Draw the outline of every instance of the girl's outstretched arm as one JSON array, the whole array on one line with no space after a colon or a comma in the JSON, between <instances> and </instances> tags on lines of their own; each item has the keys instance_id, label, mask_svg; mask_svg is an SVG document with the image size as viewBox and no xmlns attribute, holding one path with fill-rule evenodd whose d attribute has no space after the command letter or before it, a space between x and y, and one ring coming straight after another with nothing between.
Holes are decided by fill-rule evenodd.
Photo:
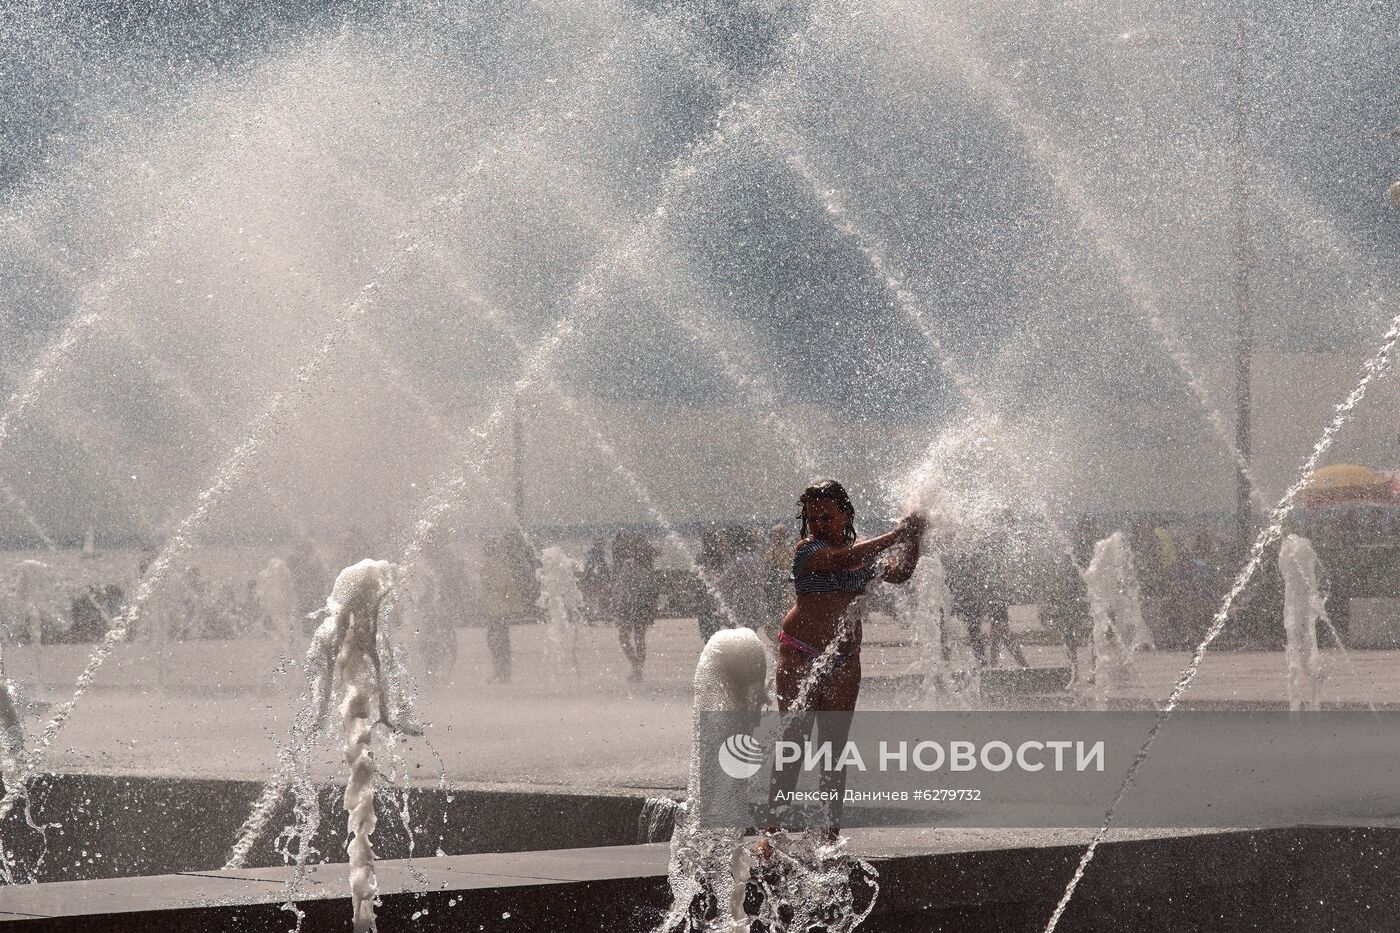
<instances>
[{"instance_id":1,"label":"girl's outstretched arm","mask_svg":"<svg viewBox=\"0 0 1400 933\"><path fill-rule=\"evenodd\" d=\"M853 570L866 565L868 561L880 553L921 534L926 523L922 515L912 514L903 519L897 528L885 534L847 545L823 547L808 557L803 566L804 572L829 572ZM807 542L799 542L799 549Z\"/></svg>"}]
</instances>

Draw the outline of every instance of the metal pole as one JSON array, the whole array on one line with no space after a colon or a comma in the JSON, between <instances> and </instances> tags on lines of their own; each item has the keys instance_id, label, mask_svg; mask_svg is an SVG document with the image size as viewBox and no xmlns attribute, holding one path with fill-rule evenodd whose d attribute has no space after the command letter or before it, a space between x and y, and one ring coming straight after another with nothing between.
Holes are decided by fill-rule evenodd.
<instances>
[{"instance_id":1,"label":"metal pole","mask_svg":"<svg viewBox=\"0 0 1400 933\"><path fill-rule=\"evenodd\" d=\"M1252 276L1257 259L1250 220L1251 183L1247 133L1247 11L1240 21L1236 38L1237 54L1235 81L1233 154L1235 163L1235 267L1234 284L1236 312L1236 444L1242 461L1237 470L1236 499L1236 526L1237 544L1242 551L1247 551L1253 539L1253 519L1251 499L1251 484L1248 468L1252 461L1251 438Z\"/></svg>"}]
</instances>

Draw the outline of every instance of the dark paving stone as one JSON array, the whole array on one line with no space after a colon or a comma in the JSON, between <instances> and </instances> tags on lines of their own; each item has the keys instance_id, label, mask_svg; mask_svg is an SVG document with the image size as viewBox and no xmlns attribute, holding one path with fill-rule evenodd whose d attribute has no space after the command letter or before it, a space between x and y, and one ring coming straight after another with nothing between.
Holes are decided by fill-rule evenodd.
<instances>
[{"instance_id":1,"label":"dark paving stone","mask_svg":"<svg viewBox=\"0 0 1400 933\"><path fill-rule=\"evenodd\" d=\"M26 826L20 807L0 827L1 835L21 866L40 865L38 881L45 882L215 871L225 863L239 830L262 791L262 785L250 781L70 774L37 777L30 787L34 821L61 823L44 837ZM446 789L415 788L408 791L413 821L413 851L430 853L440 849L452 855L595 846L627 846L638 842L644 797L619 793L570 793L547 788L507 789L463 787ZM343 785L318 787L321 821L311 846L344 861ZM384 859L402 859L409 853L409 840L397 811L401 804L396 795L381 795L376 801L379 823L375 835L375 851ZM279 831L294 820L290 795L286 795L272 813L265 832L248 857L247 866L281 866L284 860L273 844ZM657 827L660 838L669 838L671 825L666 814ZM199 832L189 831L190 814L198 814Z\"/></svg>"},{"instance_id":2,"label":"dark paving stone","mask_svg":"<svg viewBox=\"0 0 1400 933\"><path fill-rule=\"evenodd\" d=\"M1393 866L1400 861L1400 830L1304 829L1173 834L1104 843L1061 923L1060 931L1132 930L1138 932L1324 930L1345 933L1400 929L1400 893L1393 881ZM665 844L633 847L467 856L378 863L384 901L379 911L382 930L443 931L499 930L559 933L576 930L639 933L649 930L668 905ZM1042 930L1083 849L1074 833L1062 843L896 855L875 859L881 890L868 928L883 933L942 931L1016 933ZM288 877L290 869L262 869L243 872L57 884L0 890L0 912L52 912L48 919L11 921L17 930L104 933L109 930L260 931L287 930L293 918L281 907L288 890L271 879ZM296 898L308 931L349 928L345 865L317 865L307 890ZM232 897L240 903L193 903ZM1027 839L1054 838L1043 832Z\"/></svg>"}]
</instances>

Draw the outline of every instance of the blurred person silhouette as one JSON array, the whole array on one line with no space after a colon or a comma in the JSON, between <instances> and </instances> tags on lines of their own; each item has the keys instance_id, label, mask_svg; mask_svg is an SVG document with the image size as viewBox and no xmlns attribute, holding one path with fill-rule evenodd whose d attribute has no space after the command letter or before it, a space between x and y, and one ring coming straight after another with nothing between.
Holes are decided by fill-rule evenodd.
<instances>
[{"instance_id":1,"label":"blurred person silhouette","mask_svg":"<svg viewBox=\"0 0 1400 933\"><path fill-rule=\"evenodd\" d=\"M423 659L428 682L439 685L451 680L458 654L456 623L456 604L449 582L460 577L462 572L455 552L445 537L439 537L426 543L410 581L417 634L417 645Z\"/></svg>"},{"instance_id":2,"label":"blurred person silhouette","mask_svg":"<svg viewBox=\"0 0 1400 933\"><path fill-rule=\"evenodd\" d=\"M964 547L956 551L951 551L943 555L946 584L951 592L953 614L965 624L969 646L979 668L986 666L986 643L982 624L989 611L989 603L984 584L985 572L981 565L981 556L975 549Z\"/></svg>"},{"instance_id":3,"label":"blurred person silhouette","mask_svg":"<svg viewBox=\"0 0 1400 933\"><path fill-rule=\"evenodd\" d=\"M485 552L481 571L487 645L493 664L493 682L509 683L512 676L511 624L536 620L538 612L539 585L537 576L538 560L519 530L512 529L491 540Z\"/></svg>"},{"instance_id":4,"label":"blurred person silhouette","mask_svg":"<svg viewBox=\"0 0 1400 933\"><path fill-rule=\"evenodd\" d=\"M205 628L209 601L209 593L200 568L196 565L189 565L185 569L180 580L180 615L178 629L175 635L176 640L187 640L201 637Z\"/></svg>"},{"instance_id":5,"label":"blurred person silhouette","mask_svg":"<svg viewBox=\"0 0 1400 933\"><path fill-rule=\"evenodd\" d=\"M725 561L716 578L716 585L737 625L757 630L764 628L766 606L762 558L757 549L758 541L753 533L742 525L734 524L725 527L722 531Z\"/></svg>"},{"instance_id":6,"label":"blurred person silhouette","mask_svg":"<svg viewBox=\"0 0 1400 933\"><path fill-rule=\"evenodd\" d=\"M604 538L594 538L585 556L579 576L579 588L584 600L585 617L591 622L607 616L614 570L609 564Z\"/></svg>"},{"instance_id":7,"label":"blurred person silhouette","mask_svg":"<svg viewBox=\"0 0 1400 933\"><path fill-rule=\"evenodd\" d=\"M1090 618L1087 586L1071 554L1067 552L1061 555L1051 570L1045 598L1045 620L1049 628L1058 634L1064 645L1070 672L1066 688L1074 687L1083 677L1078 657L1079 648L1089 642ZM1093 659L1091 647L1087 681L1092 682Z\"/></svg>"},{"instance_id":8,"label":"blurred person silhouette","mask_svg":"<svg viewBox=\"0 0 1400 933\"><path fill-rule=\"evenodd\" d=\"M720 531L712 525L701 530L699 550L696 561L697 581L701 584L697 622L702 646L709 641L710 637L721 629L727 627L727 621L723 617L711 591L716 585L717 580L728 559Z\"/></svg>"},{"instance_id":9,"label":"blurred person silhouette","mask_svg":"<svg viewBox=\"0 0 1400 933\"><path fill-rule=\"evenodd\" d=\"M1013 560L1015 553L1015 542L1012 537L1012 531L1015 526L1013 513L1008 509L1002 511L997 528L988 538L984 546L988 621L988 639L987 656L990 666L999 667L1003 648L1023 670L1030 667L1010 625L1009 609L1014 597Z\"/></svg>"},{"instance_id":10,"label":"blurred person silhouette","mask_svg":"<svg viewBox=\"0 0 1400 933\"><path fill-rule=\"evenodd\" d=\"M1178 561L1178 577L1182 585L1177 601L1182 609L1180 619L1175 629L1181 647L1192 647L1198 643L1210 626L1219 603L1225 593L1225 581L1220 552L1214 537L1206 528L1197 531L1188 550Z\"/></svg>"},{"instance_id":11,"label":"blurred person silhouette","mask_svg":"<svg viewBox=\"0 0 1400 933\"><path fill-rule=\"evenodd\" d=\"M612 613L616 622L623 654L633 668L628 681L635 683L642 681L647 651L647 635L649 627L654 624L659 596L659 588L655 568L656 551L643 535L630 534L614 544L614 564L615 576L612 587Z\"/></svg>"},{"instance_id":12,"label":"blurred person silhouette","mask_svg":"<svg viewBox=\"0 0 1400 933\"><path fill-rule=\"evenodd\" d=\"M333 585L335 577L328 572L315 541L310 536L300 535L295 539L293 549L284 561L291 576L295 601L295 611L304 635L315 629L316 623L308 619L316 616L325 608L326 594Z\"/></svg>"}]
</instances>

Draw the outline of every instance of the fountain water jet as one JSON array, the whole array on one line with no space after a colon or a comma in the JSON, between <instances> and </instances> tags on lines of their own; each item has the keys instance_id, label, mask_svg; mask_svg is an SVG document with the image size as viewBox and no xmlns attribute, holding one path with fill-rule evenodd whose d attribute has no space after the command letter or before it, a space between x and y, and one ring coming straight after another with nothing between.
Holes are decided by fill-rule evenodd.
<instances>
[{"instance_id":1,"label":"fountain water jet","mask_svg":"<svg viewBox=\"0 0 1400 933\"><path fill-rule=\"evenodd\" d=\"M62 706L41 735L34 754L33 767L41 766L43 753L53 742L112 650L125 635L171 564L189 548L189 536L204 524L211 509L246 470L249 461L282 428L290 415L285 409L289 402L305 396L354 322L380 293L379 282L371 282L362 289L358 297L338 312L310 359L293 374L291 392L277 395L254 422L249 436L222 464L212 484L200 494L196 509L180 524L142 582L132 606L115 621L78 678L72 697ZM31 371L24 388L14 394L0 418L0 447L8 435L11 422L31 403L76 342L88 330L98 323L101 316L90 311L69 322L60 338L45 349ZM392 260L382 272L388 275L418 244L411 240L407 248L397 243ZM0 819L9 814L22 790L11 786L0 800Z\"/></svg>"},{"instance_id":2,"label":"fountain water jet","mask_svg":"<svg viewBox=\"0 0 1400 933\"><path fill-rule=\"evenodd\" d=\"M1303 466L1299 476L1274 508L1269 525L1262 529L1255 541L1247 561L1224 598L1207 632L1193 653L1191 660L1179 675L1155 722L1129 768L1105 815L1105 820L1083 853L1065 890L1047 923L1044 933L1053 933L1110 826L1121 802L1156 738L1193 682L1210 646L1223 630L1234 603L1262 564L1268 547L1281 536L1283 524L1292 512L1298 497L1311 479L1314 471L1375 381L1386 376L1393 366L1393 356L1400 341L1400 314L1391 321L1378 349L1362 363L1362 377L1347 397L1336 406L1333 415Z\"/></svg>"},{"instance_id":3,"label":"fountain water jet","mask_svg":"<svg viewBox=\"0 0 1400 933\"><path fill-rule=\"evenodd\" d=\"M1221 445L1236 466L1249 477L1254 505L1261 511L1267 511L1267 500L1245 457L1232 439L1230 427L1212 401L1207 388L1178 338L1162 317L1159 299L1145 282L1131 255L1078 174L1076 161L1059 145L1048 125L1026 107L1010 86L996 78L976 52L972 41L954 24L940 18L937 33L941 49L948 54L942 67L953 68L974 89L989 98L997 111L1024 139L1028 153L1037 161L1101 253L1115 264L1120 284L1186 382L1187 386L1204 412Z\"/></svg>"},{"instance_id":4,"label":"fountain water jet","mask_svg":"<svg viewBox=\"0 0 1400 933\"><path fill-rule=\"evenodd\" d=\"M581 676L579 661L579 622L583 617L584 601L577 582L581 566L556 545L541 551L541 567L538 572L540 586L539 607L543 610L546 621L546 661L558 677L570 670L575 678Z\"/></svg>"},{"instance_id":5,"label":"fountain water jet","mask_svg":"<svg viewBox=\"0 0 1400 933\"><path fill-rule=\"evenodd\" d=\"M74 345L96 327L102 317L94 312L86 312L72 319L64 328L60 336L43 350L32 365L23 386L10 395L0 416L0 451L8 440L14 421L22 415L46 387L66 360Z\"/></svg>"},{"instance_id":6,"label":"fountain water jet","mask_svg":"<svg viewBox=\"0 0 1400 933\"><path fill-rule=\"evenodd\" d=\"M887 258L888 249L876 236L856 222L835 188L822 180L798 144L794 140L774 139L785 151L785 161L794 172L805 181L834 226L855 245L898 308L919 331L934 354L942 372L946 374L970 409L973 429L989 450L993 449L1010 473L1014 487L1023 490L1037 488L1026 470L999 413L985 399L974 381L966 372L929 322L918 298L907 286ZM933 442L923 463L897 484L906 488L917 488L930 467L944 441L940 439ZM1036 505L1064 547L1068 547L1069 537L1045 496L1035 497Z\"/></svg>"},{"instance_id":7,"label":"fountain water jet","mask_svg":"<svg viewBox=\"0 0 1400 933\"><path fill-rule=\"evenodd\" d=\"M767 657L757 634L746 628L719 631L708 640L695 670L692 738L686 801L676 809L668 874L673 906L655 930L659 933L748 933L751 921L744 907L745 891L752 867L748 851L743 844L743 828L705 829L700 826L701 738L701 712L759 712L766 704Z\"/></svg>"},{"instance_id":8,"label":"fountain water jet","mask_svg":"<svg viewBox=\"0 0 1400 933\"><path fill-rule=\"evenodd\" d=\"M288 751L279 755L282 762L277 775L268 781L241 828L224 868L231 869L243 868L246 857L263 833L272 812L288 789L303 788L298 794L301 831L292 833L302 839L303 849L316 827L305 815L315 808L314 791L307 775L294 781L292 775L305 769L305 756L296 752L313 740L324 724L325 714L316 714L308 721L294 723ZM401 588L412 589L419 570L417 565L424 546L438 523L457 499L452 491L465 489L467 474L459 471L449 480L436 502L430 494L428 513L414 525L411 539L404 547L397 565L396 577ZM499 403L484 425L463 434L450 430L424 398L415 391L376 343L361 339L359 345L373 354L391 378L398 379L400 389L443 431L467 448L471 445L470 439L489 436L494 425L499 424L504 411L504 401ZM307 654L307 671L311 687L308 709L322 709L323 697L328 697L330 669L325 638L319 642L315 638ZM387 671L388 682L398 694L411 698L414 691L408 687L405 666L392 644L388 647L391 663ZM489 483L483 482L482 489L494 496L528 541L529 535L514 513ZM468 451L461 457L484 482L484 466ZM300 865L305 854L297 856Z\"/></svg>"},{"instance_id":9,"label":"fountain water jet","mask_svg":"<svg viewBox=\"0 0 1400 933\"><path fill-rule=\"evenodd\" d=\"M329 618L323 624L337 653L334 671L346 690L341 710L345 741L345 755L349 773L343 804L348 815L350 881L353 904L353 922L356 933L370 933L377 929L373 904L378 892L373 863L374 857L370 839L376 825L373 803L376 769L370 745L373 724L390 719L392 707L388 702L376 643L379 637L378 617L382 603L392 586L393 568L388 562L365 560L340 572L328 601ZM328 683L323 694L328 704L330 692Z\"/></svg>"},{"instance_id":10,"label":"fountain water jet","mask_svg":"<svg viewBox=\"0 0 1400 933\"><path fill-rule=\"evenodd\" d=\"M1284 583L1284 599L1283 620L1286 636L1285 657L1287 665L1290 710L1316 710L1320 704L1320 689L1323 673L1317 641L1317 621L1327 618L1325 599L1318 582L1318 558L1308 539L1292 533L1283 540L1278 559Z\"/></svg>"},{"instance_id":11,"label":"fountain water jet","mask_svg":"<svg viewBox=\"0 0 1400 933\"><path fill-rule=\"evenodd\" d=\"M139 616L169 569L191 546L191 536L205 525L213 508L246 472L251 459L274 438L291 416L286 407L307 393L340 343L351 321L363 313L378 290L377 284L372 283L363 289L361 297L342 310L308 362L297 370L290 392L276 395L254 423L248 436L223 463L213 482L200 496L196 508L180 525L152 564L138 589L134 601L112 624L76 680L73 694L58 710L43 731L31 756L30 769L24 780L7 789L0 801L0 819L5 818L12 810L34 769L41 767L44 753L61 732L108 656L125 637L128 629Z\"/></svg>"},{"instance_id":12,"label":"fountain water jet","mask_svg":"<svg viewBox=\"0 0 1400 933\"><path fill-rule=\"evenodd\" d=\"M908 669L920 682L915 700L922 706L932 703L949 703L958 708L968 708L978 697L980 668L954 622L954 604L952 592L948 586L943 561L938 553L923 553L908 586L894 591L895 616L908 626L910 642L916 654Z\"/></svg>"},{"instance_id":13,"label":"fountain water jet","mask_svg":"<svg viewBox=\"0 0 1400 933\"><path fill-rule=\"evenodd\" d=\"M1090 564L1083 574L1087 590L1092 627L1090 641L1093 652L1092 679L1096 704L1099 709L1105 709L1110 692L1115 689L1143 686L1132 657L1139 650L1153 648L1153 641L1143 617L1141 593L1131 551L1122 533L1116 532L1097 543Z\"/></svg>"}]
</instances>

